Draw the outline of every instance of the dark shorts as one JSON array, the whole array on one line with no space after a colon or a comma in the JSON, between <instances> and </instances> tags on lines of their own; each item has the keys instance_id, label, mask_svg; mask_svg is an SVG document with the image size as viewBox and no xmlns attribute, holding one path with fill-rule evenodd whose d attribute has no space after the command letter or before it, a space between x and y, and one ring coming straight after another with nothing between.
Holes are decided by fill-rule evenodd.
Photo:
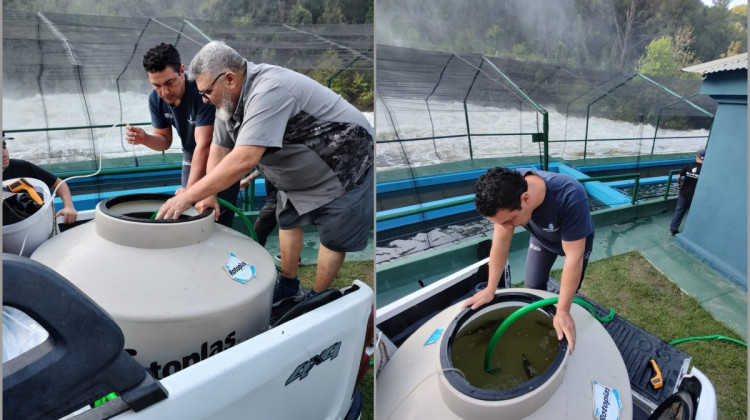
<instances>
[{"instance_id":1,"label":"dark shorts","mask_svg":"<svg viewBox=\"0 0 750 420\"><path fill-rule=\"evenodd\" d=\"M289 200L285 207L277 206L277 217L279 228L285 230L308 225L316 225L320 239L320 243L330 250L338 252L353 252L360 251L366 248L374 217L374 185L373 170L371 169L361 184L353 188L342 196L323 206L300 216Z\"/></svg>"},{"instance_id":2,"label":"dark shorts","mask_svg":"<svg viewBox=\"0 0 750 420\"><path fill-rule=\"evenodd\" d=\"M526 274L524 286L528 288L543 290L547 290L547 285L550 271L554 263L558 256L557 254L544 248L532 235L530 238L526 264ZM578 288L580 289L588 262L593 246L594 234L590 234L586 239L584 258L581 276Z\"/></svg>"}]
</instances>

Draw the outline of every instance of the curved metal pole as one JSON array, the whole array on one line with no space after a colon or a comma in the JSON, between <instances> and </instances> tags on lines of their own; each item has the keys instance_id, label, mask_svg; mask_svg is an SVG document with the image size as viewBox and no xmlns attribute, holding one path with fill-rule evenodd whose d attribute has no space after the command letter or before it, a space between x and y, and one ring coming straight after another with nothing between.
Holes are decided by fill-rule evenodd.
<instances>
[{"instance_id":1,"label":"curved metal pole","mask_svg":"<svg viewBox=\"0 0 750 420\"><path fill-rule=\"evenodd\" d=\"M134 46L130 57L126 63L120 74L116 77L116 84L118 99L120 114L120 122L123 118L123 108L119 83L120 79L126 71L134 57L139 44L141 39L146 31L151 21L151 18L149 18L142 30ZM121 145L124 151L128 151L124 145L121 139Z\"/></svg>"},{"instance_id":2,"label":"curved metal pole","mask_svg":"<svg viewBox=\"0 0 750 420\"><path fill-rule=\"evenodd\" d=\"M540 138L544 145L544 156L543 161L545 170L548 170L548 162L549 158L548 154L549 148L548 141L549 143L549 125L547 112L544 108L531 98L521 89L506 75L496 66L490 60L483 56L483 62L485 61L510 84L512 88L530 103L537 111L543 115L543 131Z\"/></svg>"},{"instance_id":3,"label":"curved metal pole","mask_svg":"<svg viewBox=\"0 0 750 420\"><path fill-rule=\"evenodd\" d=\"M615 86L603 94L598 97L587 105L586 122L585 128L584 143L584 151L583 160L585 161L587 153L587 148L589 127L590 113L590 109L592 105L605 97L637 76L637 73L629 77L624 81Z\"/></svg>"},{"instance_id":4,"label":"curved metal pole","mask_svg":"<svg viewBox=\"0 0 750 420\"><path fill-rule=\"evenodd\" d=\"M472 145L470 128L470 124L467 105L467 100L470 94L474 84L481 70L481 67L484 60L481 60L477 69L477 70L467 91L463 101L463 105L465 116L468 140L469 146L470 160L473 160L473 152Z\"/></svg>"}]
</instances>

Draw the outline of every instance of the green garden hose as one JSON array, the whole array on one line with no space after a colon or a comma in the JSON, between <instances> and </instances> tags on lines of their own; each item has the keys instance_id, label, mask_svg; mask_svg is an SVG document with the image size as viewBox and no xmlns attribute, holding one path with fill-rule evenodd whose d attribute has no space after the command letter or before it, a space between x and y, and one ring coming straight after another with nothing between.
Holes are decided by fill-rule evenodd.
<instances>
[{"instance_id":1,"label":"green garden hose","mask_svg":"<svg viewBox=\"0 0 750 420\"><path fill-rule=\"evenodd\" d=\"M713 339L730 341L747 347L747 343L741 341L733 338L721 335L713 335L709 336L690 337L674 340L668 344L673 345L680 343L688 341L703 340L709 340Z\"/></svg>"},{"instance_id":2,"label":"green garden hose","mask_svg":"<svg viewBox=\"0 0 750 420\"><path fill-rule=\"evenodd\" d=\"M542 307L558 303L559 297L550 297L552 298L543 299L530 304L515 311L506 319L499 326L491 339L485 354L484 363L484 368L487 373L497 373L500 369L491 369L490 366L491 357L502 335L512 323L525 314ZM578 297L574 297L573 302L586 308L595 318L601 322L610 322L614 317L614 309L610 308L609 314L604 317L598 316L594 307L588 302Z\"/></svg>"},{"instance_id":3,"label":"green garden hose","mask_svg":"<svg viewBox=\"0 0 750 420\"><path fill-rule=\"evenodd\" d=\"M252 239L257 242L257 236L253 227L253 225L244 213L238 208L227 201L223 199L216 197L219 204L223 205L231 210L241 218L246 225L249 230Z\"/></svg>"}]
</instances>

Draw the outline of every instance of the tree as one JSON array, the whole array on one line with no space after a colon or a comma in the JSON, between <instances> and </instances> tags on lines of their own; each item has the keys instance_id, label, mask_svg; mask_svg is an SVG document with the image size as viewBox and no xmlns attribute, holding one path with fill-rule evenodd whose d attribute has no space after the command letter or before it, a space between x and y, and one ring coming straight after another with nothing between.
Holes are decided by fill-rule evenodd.
<instances>
[{"instance_id":1,"label":"tree","mask_svg":"<svg viewBox=\"0 0 750 420\"><path fill-rule=\"evenodd\" d=\"M682 26L678 28L678 29L673 41L673 53L677 60L680 66L684 67L695 64L695 54L692 50L692 46L696 38L692 34L692 30L690 27Z\"/></svg>"},{"instance_id":2,"label":"tree","mask_svg":"<svg viewBox=\"0 0 750 420\"><path fill-rule=\"evenodd\" d=\"M728 6L731 1L732 0L713 0L712 3L714 7L725 9L728 9Z\"/></svg>"},{"instance_id":3,"label":"tree","mask_svg":"<svg viewBox=\"0 0 750 420\"><path fill-rule=\"evenodd\" d=\"M319 18L318 23L331 24L341 24L346 23L345 17L340 7L337 6L331 9L327 9Z\"/></svg>"},{"instance_id":4,"label":"tree","mask_svg":"<svg viewBox=\"0 0 750 420\"><path fill-rule=\"evenodd\" d=\"M732 56L737 55L741 52L740 51L742 44L740 41L732 41L726 53L722 53L720 57L724 58Z\"/></svg>"},{"instance_id":5,"label":"tree","mask_svg":"<svg viewBox=\"0 0 750 420\"><path fill-rule=\"evenodd\" d=\"M611 50L610 59L615 69L622 72L625 72L634 67L634 62L638 56L637 49L643 42L648 42L648 38L643 34L644 30L647 26L647 22L649 15L647 6L639 4L637 0L630 0L621 11L618 3L613 0L609 0L612 21L615 28L615 37Z\"/></svg>"},{"instance_id":6,"label":"tree","mask_svg":"<svg viewBox=\"0 0 750 420\"><path fill-rule=\"evenodd\" d=\"M646 75L661 76L679 76L681 68L680 64L676 58L673 49L673 39L669 35L652 41L647 47L645 56L639 60L638 71Z\"/></svg>"},{"instance_id":7,"label":"tree","mask_svg":"<svg viewBox=\"0 0 750 420\"><path fill-rule=\"evenodd\" d=\"M289 21L290 24L309 24L313 23L312 13L300 4L296 4L292 9L291 14Z\"/></svg>"}]
</instances>

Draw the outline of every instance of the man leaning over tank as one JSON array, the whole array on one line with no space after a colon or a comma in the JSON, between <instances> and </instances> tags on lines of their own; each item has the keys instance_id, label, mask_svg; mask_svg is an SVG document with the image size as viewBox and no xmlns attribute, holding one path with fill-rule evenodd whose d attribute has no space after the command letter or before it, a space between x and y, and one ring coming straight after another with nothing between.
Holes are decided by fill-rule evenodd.
<instances>
[{"instance_id":1,"label":"man leaning over tank","mask_svg":"<svg viewBox=\"0 0 750 420\"><path fill-rule=\"evenodd\" d=\"M590 213L587 194L582 184L573 178L564 174L528 169L515 170L497 167L489 170L479 178L475 186L475 202L477 211L493 223L493 234L489 260L488 286L464 302L463 307L471 306L473 310L492 301L509 253L515 227L522 226L530 233L529 249L527 254L525 287L546 290L551 268L558 256L565 256L561 277L561 283L556 313L553 322L559 340L566 336L572 353L575 346L576 334L575 324L570 312L572 301L581 284L593 245L594 227Z\"/></svg>"},{"instance_id":2,"label":"man leaning over tank","mask_svg":"<svg viewBox=\"0 0 750 420\"><path fill-rule=\"evenodd\" d=\"M142 128L126 125L126 139L130 144L143 145L157 151L168 150L172 143L172 127L174 126L181 140L183 153L181 187L175 193L179 194L186 188L194 184L205 175L215 118L215 108L204 103L195 83L187 77L178 51L173 45L162 43L148 50L143 56L143 66L153 87L148 99L153 133L148 135ZM239 190L239 183L235 183L219 193L220 197L235 206ZM235 213L230 209L222 208L216 221L231 228Z\"/></svg>"},{"instance_id":3,"label":"man leaning over tank","mask_svg":"<svg viewBox=\"0 0 750 420\"><path fill-rule=\"evenodd\" d=\"M282 259L282 270L274 290L273 305L289 300L299 301L306 298L297 278L298 263L303 244L303 225L317 225L320 240L315 283L311 294L320 293L329 287L339 270L348 252L359 251L366 247L373 219L373 161L374 157L372 129L364 115L337 94L306 76L285 68L266 64L256 64L246 60L230 47L220 41L212 41L201 49L190 64L190 74L194 77L205 102L215 104L219 121L215 127L206 177L165 203L158 212L157 218L174 219L194 203L198 209L216 206L215 192L239 180L257 165L265 176L278 190L277 216Z\"/></svg>"}]
</instances>

